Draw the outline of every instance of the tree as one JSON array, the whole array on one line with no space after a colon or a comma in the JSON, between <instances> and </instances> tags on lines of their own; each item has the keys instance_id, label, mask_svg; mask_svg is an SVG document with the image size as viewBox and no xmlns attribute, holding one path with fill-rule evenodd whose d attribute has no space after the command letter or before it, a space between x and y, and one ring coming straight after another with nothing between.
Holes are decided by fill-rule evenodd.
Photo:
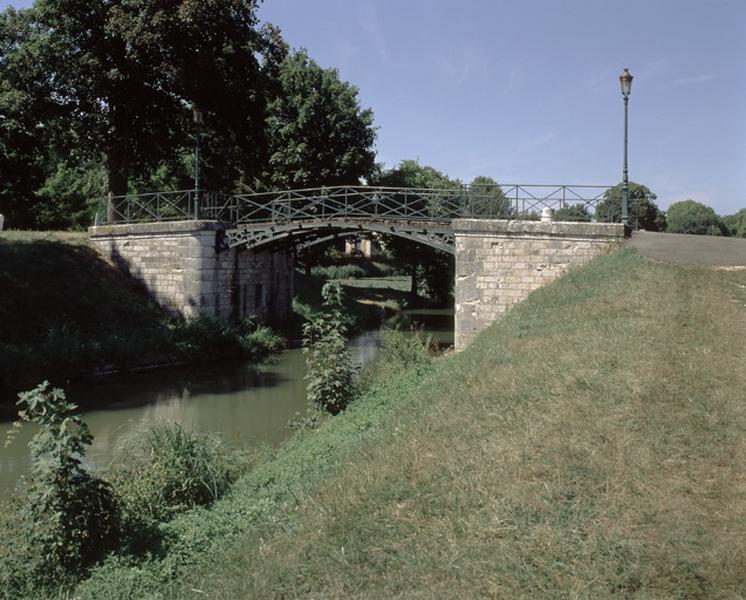
<instances>
[{"instance_id":1,"label":"tree","mask_svg":"<svg viewBox=\"0 0 746 600\"><path fill-rule=\"evenodd\" d=\"M276 94L269 103L267 108L268 170L266 178L268 184L277 189L312 187L324 185L357 185L361 177L369 177L375 167L373 146L376 136L372 111L360 107L357 88L340 80L337 69L323 69L309 57L305 49L289 55L281 64L277 72Z\"/></svg>"},{"instance_id":2,"label":"tree","mask_svg":"<svg viewBox=\"0 0 746 600\"><path fill-rule=\"evenodd\" d=\"M23 44L34 36L30 11L19 11L9 8L0 14L0 207L6 218L6 227L27 228L35 224L34 214L39 202L35 192L45 179L45 164L46 139L50 136L37 115L47 113L49 106L49 87L44 79L40 64L32 50Z\"/></svg>"},{"instance_id":3,"label":"tree","mask_svg":"<svg viewBox=\"0 0 746 600\"><path fill-rule=\"evenodd\" d=\"M693 200L689 199L671 204L667 212L667 226L666 231L673 233L681 233L703 235L727 235L728 231L721 218L709 207Z\"/></svg>"},{"instance_id":4,"label":"tree","mask_svg":"<svg viewBox=\"0 0 746 600\"><path fill-rule=\"evenodd\" d=\"M662 231L665 227L665 215L655 204L656 195L649 190L646 186L629 181L628 209L629 223L637 228L652 231ZM604 200L599 203L596 209L596 218L603 222L621 222L621 204L623 183L608 189L604 196Z\"/></svg>"},{"instance_id":5,"label":"tree","mask_svg":"<svg viewBox=\"0 0 746 600\"><path fill-rule=\"evenodd\" d=\"M31 131L42 129L49 144L75 164L104 160L110 193L126 194L131 176L140 176L178 153L178 148L191 146L192 128L188 104L197 102L207 114L205 129L206 155L211 157L204 167L205 187L221 187L228 181L251 177L261 153L265 111L264 79L282 52L277 46L276 30L257 28L257 0L117 0L109 2L80 2L76 0L39 0L21 18L6 18L4 22L16 25L16 36L5 35L3 65L11 72L3 75L9 93L25 95L31 108L19 111L21 119L36 119Z\"/></svg>"},{"instance_id":6,"label":"tree","mask_svg":"<svg viewBox=\"0 0 746 600\"><path fill-rule=\"evenodd\" d=\"M561 209L556 210L553 217L555 221L574 222L591 222L591 217L585 204L573 204L559 208Z\"/></svg>"},{"instance_id":7,"label":"tree","mask_svg":"<svg viewBox=\"0 0 746 600\"><path fill-rule=\"evenodd\" d=\"M411 276L410 293L414 301L422 292L440 303L444 302L451 292L454 267L452 257L445 253L423 245L394 236L387 236L386 245L396 263L408 265ZM453 180L443 173L429 166L421 165L416 160L403 160L393 169L378 172L371 178L371 185L393 187L441 190L443 195L436 193L423 200L420 209L427 209L429 214L436 215L442 211L442 199L462 192L463 184L457 179Z\"/></svg>"},{"instance_id":8,"label":"tree","mask_svg":"<svg viewBox=\"0 0 746 600\"><path fill-rule=\"evenodd\" d=\"M505 195L502 189L499 185L493 178L486 176L476 176L469 185L469 208L468 215L476 217L510 217L514 212L511 202Z\"/></svg>"},{"instance_id":9,"label":"tree","mask_svg":"<svg viewBox=\"0 0 746 600\"><path fill-rule=\"evenodd\" d=\"M745 208L732 215L725 216L722 218L723 222L727 228L730 235L737 237L746 238L746 208Z\"/></svg>"}]
</instances>

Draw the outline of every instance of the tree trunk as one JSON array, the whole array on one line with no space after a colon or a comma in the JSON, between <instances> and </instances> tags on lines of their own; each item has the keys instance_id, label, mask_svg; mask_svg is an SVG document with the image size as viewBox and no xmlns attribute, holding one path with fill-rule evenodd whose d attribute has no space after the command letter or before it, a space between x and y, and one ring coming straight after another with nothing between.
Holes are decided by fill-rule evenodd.
<instances>
[{"instance_id":1,"label":"tree trunk","mask_svg":"<svg viewBox=\"0 0 746 600\"><path fill-rule=\"evenodd\" d=\"M128 190L129 166L129 141L126 135L127 127L123 120L122 110L113 107L111 118L109 146L107 151L106 161L109 201L108 211L109 222L125 221L127 216L126 203L120 201L112 200L112 196L125 196Z\"/></svg>"}]
</instances>

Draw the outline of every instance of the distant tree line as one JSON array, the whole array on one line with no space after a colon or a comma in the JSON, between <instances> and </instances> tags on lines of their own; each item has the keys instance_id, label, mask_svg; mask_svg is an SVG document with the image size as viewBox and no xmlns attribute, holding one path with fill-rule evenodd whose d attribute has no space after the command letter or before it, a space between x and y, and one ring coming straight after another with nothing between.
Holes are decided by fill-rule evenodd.
<instances>
[{"instance_id":1,"label":"distant tree line","mask_svg":"<svg viewBox=\"0 0 746 600\"><path fill-rule=\"evenodd\" d=\"M721 217L710 207L690 199L673 203L665 212L659 209L655 201L657 197L650 189L643 185L629 181L628 209L629 221L634 228L649 231L706 235L746 237L746 207L735 214ZM601 222L621 222L621 210L622 184L620 183L606 191L603 198L596 207L594 218ZM581 204L574 204L555 210L555 221L591 221L592 217L586 206Z\"/></svg>"},{"instance_id":2,"label":"distant tree line","mask_svg":"<svg viewBox=\"0 0 746 600\"><path fill-rule=\"evenodd\" d=\"M80 2L76 0L37 0L32 8L18 11L10 7L0 14L0 208L10 226L18 228L80 228L89 225L92 211L86 200L97 196L163 189L193 189L194 139L191 106L196 103L204 113L201 178L205 189L269 189L334 184L355 184L375 171L375 129L371 110L361 108L356 87L340 80L337 70L321 68L304 50L290 51L276 26L257 22L257 0L116 0L109 2Z\"/></svg>"}]
</instances>

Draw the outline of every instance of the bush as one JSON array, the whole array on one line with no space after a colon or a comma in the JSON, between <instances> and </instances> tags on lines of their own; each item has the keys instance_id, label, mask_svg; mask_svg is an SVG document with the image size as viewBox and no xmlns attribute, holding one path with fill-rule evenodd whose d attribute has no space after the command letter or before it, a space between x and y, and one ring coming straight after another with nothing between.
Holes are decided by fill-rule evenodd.
<instances>
[{"instance_id":1,"label":"bush","mask_svg":"<svg viewBox=\"0 0 746 600\"><path fill-rule=\"evenodd\" d=\"M176 423L160 423L135 433L124 441L116 461L112 466L111 478L121 503L123 516L128 530L135 531L142 527L169 520L175 515L196 506L211 504L225 492L236 475L232 462L220 438L211 434L186 431Z\"/></svg>"},{"instance_id":2,"label":"bush","mask_svg":"<svg viewBox=\"0 0 746 600\"><path fill-rule=\"evenodd\" d=\"M745 208L738 211L737 213L723 217L723 222L727 228L730 235L735 237L746 238L746 208Z\"/></svg>"},{"instance_id":3,"label":"bush","mask_svg":"<svg viewBox=\"0 0 746 600\"><path fill-rule=\"evenodd\" d=\"M10 576L17 581L24 578L33 585L46 586L73 580L86 573L87 569L107 552L118 545L120 532L118 507L109 484L92 474L83 464L86 449L91 443L93 438L87 426L75 412L77 406L66 401L63 389L50 389L49 383L45 381L31 391L19 394L19 421L13 427L19 428L21 420L38 424L39 430L30 443L32 466L31 477L19 508L17 532L23 537L16 540L16 572Z\"/></svg>"},{"instance_id":4,"label":"bush","mask_svg":"<svg viewBox=\"0 0 746 600\"><path fill-rule=\"evenodd\" d=\"M679 233L703 235L727 235L728 231L721 218L710 207L689 199L680 202L672 203L667 212L667 231L673 233Z\"/></svg>"},{"instance_id":5,"label":"bush","mask_svg":"<svg viewBox=\"0 0 746 600\"><path fill-rule=\"evenodd\" d=\"M321 312L316 314L303 327L303 350L306 355L306 374L308 397L310 404L335 415L345 409L354 396L354 384L355 370L349 352L346 347L346 325L341 309L343 305L343 292L338 283L326 283L322 289L323 307Z\"/></svg>"},{"instance_id":6,"label":"bush","mask_svg":"<svg viewBox=\"0 0 746 600\"><path fill-rule=\"evenodd\" d=\"M436 344L431 335L424 336L421 329L412 329L408 332L403 332L399 329L383 331L381 347L377 358L369 373L365 377L365 382L372 382L385 380L403 371L410 371L417 374L421 373L430 364L433 351L437 351Z\"/></svg>"},{"instance_id":7,"label":"bush","mask_svg":"<svg viewBox=\"0 0 746 600\"><path fill-rule=\"evenodd\" d=\"M326 279L353 279L362 278L367 276L366 270L358 264L345 264L341 265L317 266L312 268L311 273L313 275L321 276Z\"/></svg>"},{"instance_id":8,"label":"bush","mask_svg":"<svg viewBox=\"0 0 746 600\"><path fill-rule=\"evenodd\" d=\"M587 208L584 204L575 204L562 207L555 212L553 217L555 221L564 222L590 222L591 218Z\"/></svg>"}]
</instances>

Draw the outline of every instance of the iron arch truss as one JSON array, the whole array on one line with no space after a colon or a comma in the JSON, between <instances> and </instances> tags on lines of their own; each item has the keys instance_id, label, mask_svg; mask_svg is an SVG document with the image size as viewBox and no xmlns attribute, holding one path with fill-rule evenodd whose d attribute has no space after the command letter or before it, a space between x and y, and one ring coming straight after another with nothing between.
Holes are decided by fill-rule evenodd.
<instances>
[{"instance_id":1,"label":"iron arch truss","mask_svg":"<svg viewBox=\"0 0 746 600\"><path fill-rule=\"evenodd\" d=\"M343 237L360 232L368 232L392 235L425 245L450 254L455 254L453 233L450 222L406 220L346 219L306 220L272 224L245 224L226 230L225 234L228 248L241 246L252 249L290 243L299 247L305 247L333 239L339 237Z\"/></svg>"}]
</instances>

